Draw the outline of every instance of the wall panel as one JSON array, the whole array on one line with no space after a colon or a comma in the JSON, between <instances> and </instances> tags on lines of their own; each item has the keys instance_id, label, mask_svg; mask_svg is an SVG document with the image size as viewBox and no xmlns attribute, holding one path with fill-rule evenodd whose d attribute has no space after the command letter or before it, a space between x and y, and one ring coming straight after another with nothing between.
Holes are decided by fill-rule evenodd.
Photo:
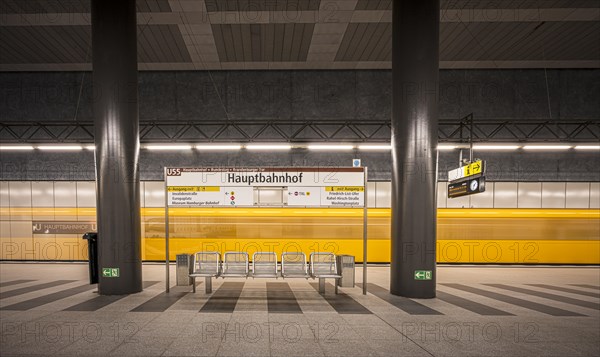
<instances>
[{"instance_id":1,"label":"wall panel","mask_svg":"<svg viewBox=\"0 0 600 357\"><path fill-rule=\"evenodd\" d=\"M541 208L541 196L542 187L541 183L534 183L518 182L518 208Z\"/></svg>"},{"instance_id":2,"label":"wall panel","mask_svg":"<svg viewBox=\"0 0 600 357\"><path fill-rule=\"evenodd\" d=\"M94 182L76 182L76 191L77 207L96 207L96 190Z\"/></svg>"},{"instance_id":3,"label":"wall panel","mask_svg":"<svg viewBox=\"0 0 600 357\"><path fill-rule=\"evenodd\" d=\"M446 208L447 206L447 188L448 182L438 182L437 189L437 207L440 208Z\"/></svg>"},{"instance_id":4,"label":"wall panel","mask_svg":"<svg viewBox=\"0 0 600 357\"><path fill-rule=\"evenodd\" d=\"M542 182L542 208L565 208L566 202L566 182Z\"/></svg>"},{"instance_id":5,"label":"wall panel","mask_svg":"<svg viewBox=\"0 0 600 357\"><path fill-rule=\"evenodd\" d=\"M165 196L164 191L165 190L164 186L164 182L160 181L146 181L144 187L145 185L145 194L144 192L145 200L145 207L164 207Z\"/></svg>"},{"instance_id":6,"label":"wall panel","mask_svg":"<svg viewBox=\"0 0 600 357\"><path fill-rule=\"evenodd\" d=\"M32 202L32 207L54 207L54 183L50 181L42 181L40 182L31 182Z\"/></svg>"},{"instance_id":7,"label":"wall panel","mask_svg":"<svg viewBox=\"0 0 600 357\"><path fill-rule=\"evenodd\" d=\"M380 182L376 182L375 189L376 208L391 208L391 199L392 195L391 190L391 182L386 182L382 181Z\"/></svg>"},{"instance_id":8,"label":"wall panel","mask_svg":"<svg viewBox=\"0 0 600 357\"><path fill-rule=\"evenodd\" d=\"M76 182L64 181L54 183L55 215L55 220L77 221L77 213L67 209L70 208L77 207L77 189Z\"/></svg>"},{"instance_id":9,"label":"wall panel","mask_svg":"<svg viewBox=\"0 0 600 357\"><path fill-rule=\"evenodd\" d=\"M31 211L31 182L24 182L10 181L9 183L10 220L31 220L32 216Z\"/></svg>"},{"instance_id":10,"label":"wall panel","mask_svg":"<svg viewBox=\"0 0 600 357\"><path fill-rule=\"evenodd\" d=\"M590 202L590 183L580 182L566 182L566 208L589 208Z\"/></svg>"},{"instance_id":11,"label":"wall panel","mask_svg":"<svg viewBox=\"0 0 600 357\"><path fill-rule=\"evenodd\" d=\"M483 193L475 194L470 196L470 208L494 208L494 182L486 182L486 189Z\"/></svg>"},{"instance_id":12,"label":"wall panel","mask_svg":"<svg viewBox=\"0 0 600 357\"><path fill-rule=\"evenodd\" d=\"M9 207L9 185L8 181L0 181L0 207Z\"/></svg>"},{"instance_id":13,"label":"wall panel","mask_svg":"<svg viewBox=\"0 0 600 357\"><path fill-rule=\"evenodd\" d=\"M367 182L367 196L366 198L368 207L373 207L373 208L377 206L377 201L376 182Z\"/></svg>"},{"instance_id":14,"label":"wall panel","mask_svg":"<svg viewBox=\"0 0 600 357\"><path fill-rule=\"evenodd\" d=\"M494 182L494 208L517 208L517 202L518 184L515 182Z\"/></svg>"},{"instance_id":15,"label":"wall panel","mask_svg":"<svg viewBox=\"0 0 600 357\"><path fill-rule=\"evenodd\" d=\"M598 182L592 182L590 188L590 208L594 208L596 209L600 208L600 183Z\"/></svg>"}]
</instances>

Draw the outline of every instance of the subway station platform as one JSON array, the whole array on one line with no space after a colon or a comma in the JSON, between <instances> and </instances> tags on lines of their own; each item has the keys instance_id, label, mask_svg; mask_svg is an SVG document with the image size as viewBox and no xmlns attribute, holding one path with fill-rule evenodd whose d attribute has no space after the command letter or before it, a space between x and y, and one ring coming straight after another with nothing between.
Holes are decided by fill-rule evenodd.
<instances>
[{"instance_id":1,"label":"subway station platform","mask_svg":"<svg viewBox=\"0 0 600 357\"><path fill-rule=\"evenodd\" d=\"M195 295L190 287L174 287L166 295L164 283L164 265L144 264L144 291L138 294L117 296L99 296L87 280L87 264L2 263L0 267L1 356L25 355L84 356L88 355L145 356L464 356L599 356L600 349L600 267L438 266L437 299L410 299L389 295L389 268L385 266L369 267L369 295L363 296L360 282L355 288L340 288L340 295L334 294L332 285L328 285L326 295L319 295L316 281L300 279L218 279L213 282L213 294L205 294L201 282ZM357 277L361 276L361 268L357 267Z\"/></svg>"}]
</instances>

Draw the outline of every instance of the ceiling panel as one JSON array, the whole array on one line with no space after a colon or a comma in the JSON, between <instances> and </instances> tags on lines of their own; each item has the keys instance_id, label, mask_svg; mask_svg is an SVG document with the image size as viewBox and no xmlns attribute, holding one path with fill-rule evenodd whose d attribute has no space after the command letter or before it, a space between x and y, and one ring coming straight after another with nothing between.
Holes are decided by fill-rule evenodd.
<instances>
[{"instance_id":1,"label":"ceiling panel","mask_svg":"<svg viewBox=\"0 0 600 357\"><path fill-rule=\"evenodd\" d=\"M441 0L440 5L442 9L525 9L548 8L597 8L599 5L597 0ZM358 0L355 10L392 10L392 0Z\"/></svg>"},{"instance_id":2,"label":"ceiling panel","mask_svg":"<svg viewBox=\"0 0 600 357\"><path fill-rule=\"evenodd\" d=\"M387 54L389 49L391 49L391 32L392 28L391 23L350 23L340 45L339 50L336 56L336 61L388 61L392 58Z\"/></svg>"},{"instance_id":3,"label":"ceiling panel","mask_svg":"<svg viewBox=\"0 0 600 357\"><path fill-rule=\"evenodd\" d=\"M221 62L297 62L306 61L307 56L314 29L314 23L286 23L284 24L230 24L212 25L213 32L219 58Z\"/></svg>"},{"instance_id":4,"label":"ceiling panel","mask_svg":"<svg viewBox=\"0 0 600 357\"><path fill-rule=\"evenodd\" d=\"M461 35L454 38L451 42L441 43L440 59L446 61L453 61L494 60L498 61L513 60L600 60L600 24L596 22L565 22L523 23L470 23L466 24L456 23L449 23L443 24L444 30L458 31Z\"/></svg>"},{"instance_id":5,"label":"ceiling panel","mask_svg":"<svg viewBox=\"0 0 600 357\"><path fill-rule=\"evenodd\" d=\"M4 27L0 33L0 42L5 46L14 50L13 55L20 59L20 63L81 63L86 61L86 51L84 50L89 45L80 43L82 37L72 34L75 32L83 32L85 38L91 38L90 26L31 26L29 27ZM11 57L0 54L0 63L15 63L9 61Z\"/></svg>"},{"instance_id":6,"label":"ceiling panel","mask_svg":"<svg viewBox=\"0 0 600 357\"><path fill-rule=\"evenodd\" d=\"M141 70L268 69L344 69L391 68L391 7L394 0L138 0L138 30L138 59ZM477 11L452 11L440 24L440 67L456 68L600 68L600 0L441 0L442 9L473 9ZM90 70L90 0L0 0L0 71L17 71ZM244 16L242 11L254 11L253 16ZM498 17L497 9L509 9ZM209 13L203 12L205 3ZM521 12L514 9L530 9Z\"/></svg>"},{"instance_id":7,"label":"ceiling panel","mask_svg":"<svg viewBox=\"0 0 600 357\"><path fill-rule=\"evenodd\" d=\"M208 12L241 11L314 11L319 10L321 0L205 0L205 5Z\"/></svg>"},{"instance_id":8,"label":"ceiling panel","mask_svg":"<svg viewBox=\"0 0 600 357\"><path fill-rule=\"evenodd\" d=\"M544 23L526 22L506 22L442 23L440 41L440 61L472 61L545 60L600 60L600 22L589 22L548 22ZM391 25L384 23L350 23L345 33L336 56L336 61L388 61L392 59L387 54L391 47Z\"/></svg>"},{"instance_id":9,"label":"ceiling panel","mask_svg":"<svg viewBox=\"0 0 600 357\"><path fill-rule=\"evenodd\" d=\"M85 63L91 61L91 54L89 50L91 39L91 26L44 26L24 27L16 26L14 27L3 27L0 33L0 42L7 51L0 52L0 63ZM138 26L138 57L140 61L149 63L160 62L174 63L191 61L189 54L177 26L173 25L148 25L146 26Z\"/></svg>"},{"instance_id":10,"label":"ceiling panel","mask_svg":"<svg viewBox=\"0 0 600 357\"><path fill-rule=\"evenodd\" d=\"M89 13L91 6L91 0L0 0L0 13L5 14L18 14L29 13L33 14L50 13ZM171 12L168 0L137 0L137 10L140 12Z\"/></svg>"}]
</instances>

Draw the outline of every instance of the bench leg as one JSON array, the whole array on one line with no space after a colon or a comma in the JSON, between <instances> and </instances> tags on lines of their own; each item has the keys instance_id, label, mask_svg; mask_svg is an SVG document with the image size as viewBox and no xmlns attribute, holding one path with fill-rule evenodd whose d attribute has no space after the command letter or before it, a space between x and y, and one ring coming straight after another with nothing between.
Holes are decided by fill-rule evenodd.
<instances>
[{"instance_id":1,"label":"bench leg","mask_svg":"<svg viewBox=\"0 0 600 357\"><path fill-rule=\"evenodd\" d=\"M196 291L196 278L194 277L192 277L192 279L193 293L197 292Z\"/></svg>"},{"instance_id":2,"label":"bench leg","mask_svg":"<svg viewBox=\"0 0 600 357\"><path fill-rule=\"evenodd\" d=\"M321 294L325 294L325 279L323 278L319 278L319 293Z\"/></svg>"},{"instance_id":3,"label":"bench leg","mask_svg":"<svg viewBox=\"0 0 600 357\"><path fill-rule=\"evenodd\" d=\"M338 292L339 279L335 279L335 293L337 296Z\"/></svg>"},{"instance_id":4,"label":"bench leg","mask_svg":"<svg viewBox=\"0 0 600 357\"><path fill-rule=\"evenodd\" d=\"M208 294L212 293L212 278L210 277L205 277L205 292Z\"/></svg>"}]
</instances>

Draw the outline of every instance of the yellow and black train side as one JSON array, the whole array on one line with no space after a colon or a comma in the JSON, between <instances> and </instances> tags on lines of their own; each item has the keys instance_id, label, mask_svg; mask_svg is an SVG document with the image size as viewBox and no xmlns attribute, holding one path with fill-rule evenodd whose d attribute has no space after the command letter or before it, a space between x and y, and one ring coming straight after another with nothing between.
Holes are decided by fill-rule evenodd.
<instances>
[{"instance_id":1,"label":"yellow and black train side","mask_svg":"<svg viewBox=\"0 0 600 357\"><path fill-rule=\"evenodd\" d=\"M539 264L600 264L600 211L596 209L511 209L439 208L438 213L436 259L441 263ZM205 250L228 251L245 251L251 254L256 251L274 251L280 254L286 251L302 251L308 254L315 251L325 251L356 256L356 261L362 261L363 210L347 208L291 208L287 207L257 208L170 208L170 258L174 259L176 254ZM2 216L15 218L2 223L2 237L0 241L0 260L87 260L87 245L79 234L51 235L31 234L31 220L63 220L94 221L95 208L6 208L0 208ZM390 255L390 208L369 208L368 213L368 262L389 263ZM142 258L147 261L163 261L165 257L164 208L142 208Z\"/></svg>"}]
</instances>

